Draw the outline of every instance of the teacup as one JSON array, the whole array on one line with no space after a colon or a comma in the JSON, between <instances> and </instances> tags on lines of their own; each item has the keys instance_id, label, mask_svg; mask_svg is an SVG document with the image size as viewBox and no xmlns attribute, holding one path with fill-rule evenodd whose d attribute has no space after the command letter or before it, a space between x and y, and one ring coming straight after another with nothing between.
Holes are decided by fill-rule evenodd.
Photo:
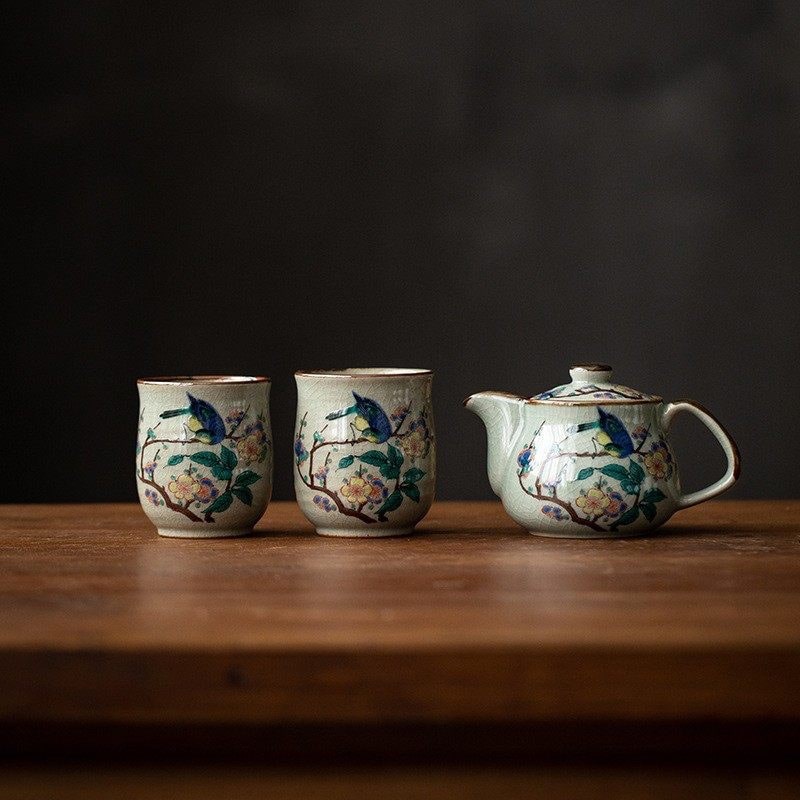
<instances>
[{"instance_id":1,"label":"teacup","mask_svg":"<svg viewBox=\"0 0 800 800\"><path fill-rule=\"evenodd\" d=\"M300 371L295 374L298 391L297 421L294 445L295 483L296 494L301 510L321 535L348 537L383 537L409 534L430 508L434 496L435 476L435 440L431 399L432 371L422 369L376 368L352 368L326 371Z\"/></svg>"},{"instance_id":2,"label":"teacup","mask_svg":"<svg viewBox=\"0 0 800 800\"><path fill-rule=\"evenodd\" d=\"M269 411L270 378L235 376L181 376L139 379L140 410L136 455L136 473L139 497L143 509L162 536L189 538L230 537L249 534L268 506L271 497L273 457Z\"/></svg>"}]
</instances>

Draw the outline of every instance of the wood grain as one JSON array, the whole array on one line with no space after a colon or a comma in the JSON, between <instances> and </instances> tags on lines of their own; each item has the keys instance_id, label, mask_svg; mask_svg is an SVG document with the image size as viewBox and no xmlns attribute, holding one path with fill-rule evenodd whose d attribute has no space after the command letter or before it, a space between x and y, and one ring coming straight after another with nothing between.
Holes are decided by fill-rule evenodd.
<instances>
[{"instance_id":1,"label":"wood grain","mask_svg":"<svg viewBox=\"0 0 800 800\"><path fill-rule=\"evenodd\" d=\"M258 723L521 722L563 719L800 721L800 501L742 502L714 502L681 513L655 537L615 541L541 540L519 529L495 503L438 503L413 538L369 541L316 538L294 504L274 503L250 539L201 541L159 539L137 506L0 506L0 723L38 722L173 723Z\"/></svg>"}]
</instances>

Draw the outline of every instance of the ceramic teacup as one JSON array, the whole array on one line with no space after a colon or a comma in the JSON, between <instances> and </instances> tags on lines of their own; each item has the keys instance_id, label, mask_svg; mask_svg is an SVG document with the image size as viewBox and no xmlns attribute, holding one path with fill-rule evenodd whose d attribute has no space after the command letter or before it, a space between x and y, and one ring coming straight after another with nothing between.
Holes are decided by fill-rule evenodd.
<instances>
[{"instance_id":1,"label":"ceramic teacup","mask_svg":"<svg viewBox=\"0 0 800 800\"><path fill-rule=\"evenodd\" d=\"M432 371L422 369L375 368L353 368L341 370L297 372L298 404L294 451L296 497L302 511L321 535L348 537L382 537L409 534L427 512L433 500L435 480L435 440L431 399Z\"/></svg>"},{"instance_id":2,"label":"ceramic teacup","mask_svg":"<svg viewBox=\"0 0 800 800\"><path fill-rule=\"evenodd\" d=\"M270 378L235 376L186 376L139 379L140 406L136 458L136 477L141 505L162 536L188 538L226 537L247 535L265 511L271 496L273 455L269 411Z\"/></svg>"}]
</instances>

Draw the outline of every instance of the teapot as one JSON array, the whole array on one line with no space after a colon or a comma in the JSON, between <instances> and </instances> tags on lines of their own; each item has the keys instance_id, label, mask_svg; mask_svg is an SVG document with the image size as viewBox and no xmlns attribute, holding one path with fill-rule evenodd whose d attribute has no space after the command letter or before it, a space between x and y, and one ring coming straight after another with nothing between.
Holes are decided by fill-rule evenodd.
<instances>
[{"instance_id":1,"label":"teapot","mask_svg":"<svg viewBox=\"0 0 800 800\"><path fill-rule=\"evenodd\" d=\"M645 534L663 524L676 511L703 502L724 492L738 479L740 468L739 450L730 435L709 412L693 401L664 403L661 397L640 392L614 382L608 364L576 364L570 368L571 382L526 399L505 392L479 392L468 397L463 404L481 418L487 430L489 482L510 517L534 534L555 537L603 538ZM706 425L719 442L728 460L725 475L707 488L686 494L681 491L677 464L669 440L669 429L677 413L690 412Z\"/></svg>"}]
</instances>

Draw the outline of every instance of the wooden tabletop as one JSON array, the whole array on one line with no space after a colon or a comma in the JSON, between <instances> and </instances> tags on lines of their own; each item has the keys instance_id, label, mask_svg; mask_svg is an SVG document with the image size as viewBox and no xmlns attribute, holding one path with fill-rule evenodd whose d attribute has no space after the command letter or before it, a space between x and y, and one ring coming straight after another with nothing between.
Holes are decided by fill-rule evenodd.
<instances>
[{"instance_id":1,"label":"wooden tabletop","mask_svg":"<svg viewBox=\"0 0 800 800\"><path fill-rule=\"evenodd\" d=\"M555 719L800 721L800 501L711 502L681 513L655 536L623 540L557 540L533 537L514 524L496 503L437 503L413 538L378 540L317 538L294 503L272 503L253 537L230 540L161 540L135 505L0 505L0 722L222 723L531 722Z\"/></svg>"}]
</instances>

